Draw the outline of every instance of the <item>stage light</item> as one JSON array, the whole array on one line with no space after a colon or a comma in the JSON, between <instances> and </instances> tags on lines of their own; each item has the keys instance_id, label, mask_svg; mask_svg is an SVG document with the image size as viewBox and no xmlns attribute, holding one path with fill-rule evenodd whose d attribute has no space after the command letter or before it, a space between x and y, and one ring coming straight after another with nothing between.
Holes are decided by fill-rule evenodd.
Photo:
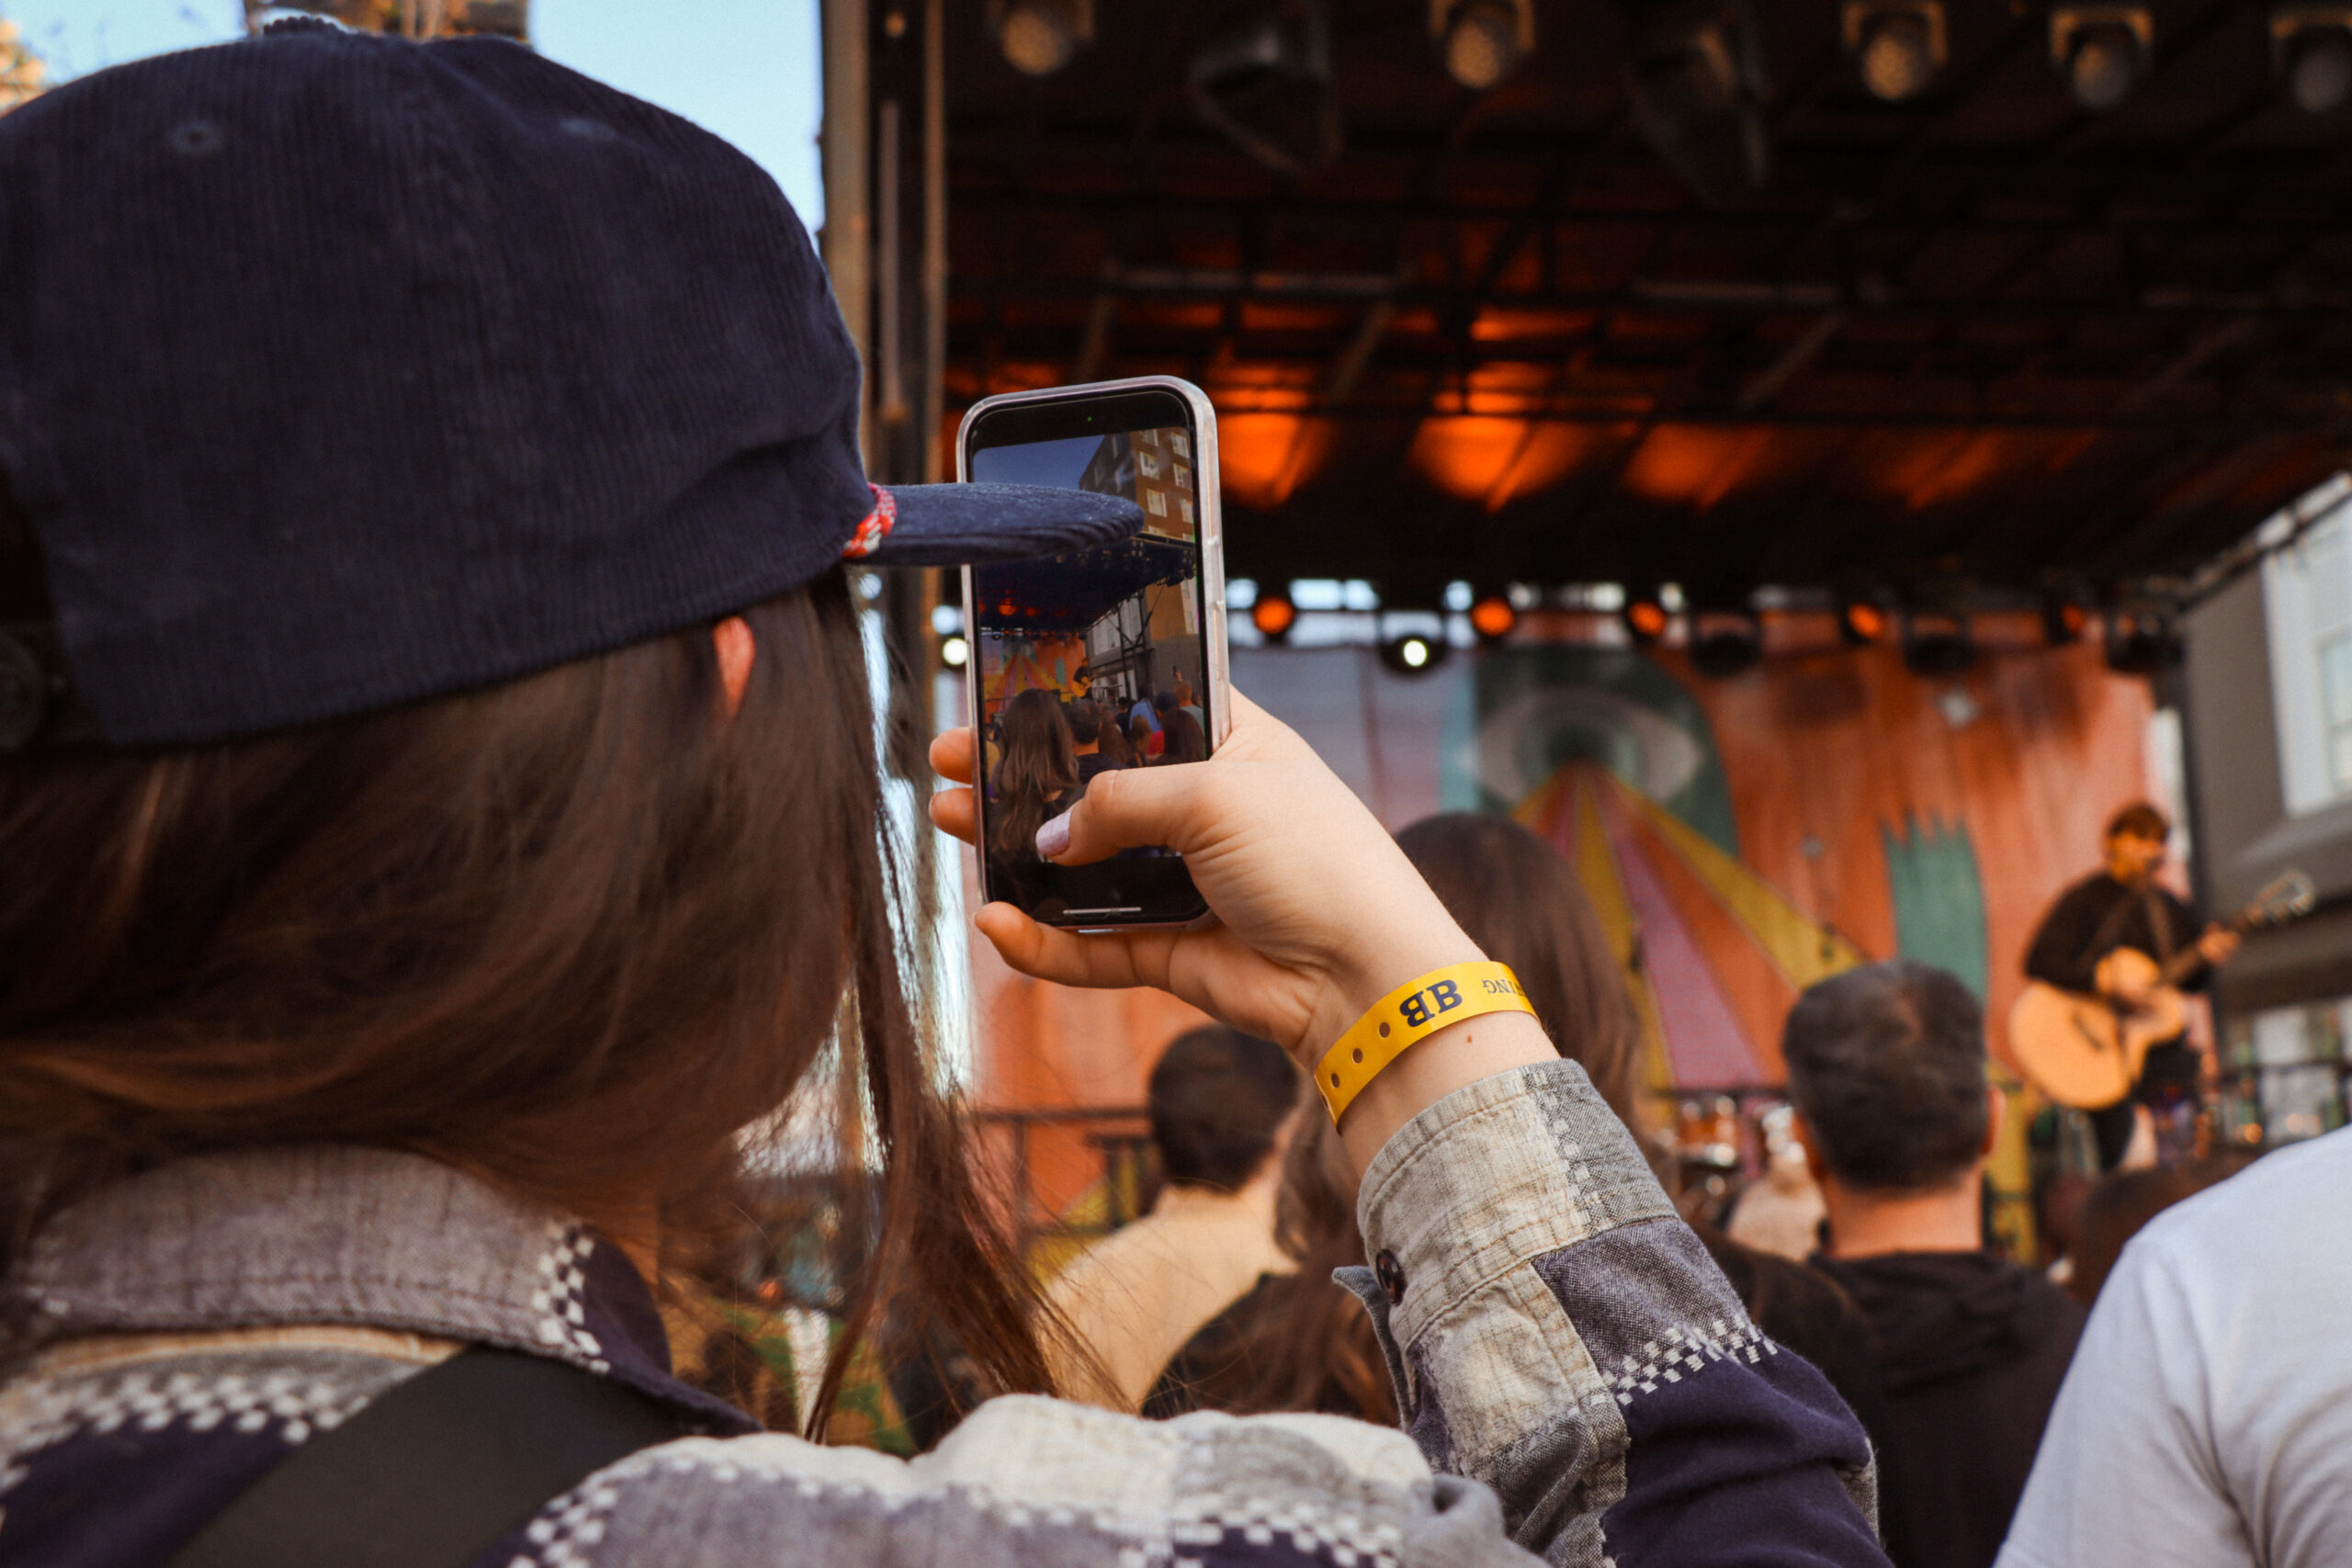
<instances>
[{"instance_id":1,"label":"stage light","mask_svg":"<svg viewBox=\"0 0 2352 1568\"><path fill-rule=\"evenodd\" d=\"M987 13L989 25L1006 61L1023 74L1043 77L1064 69L1093 35L1093 0L990 0Z\"/></svg>"},{"instance_id":2,"label":"stage light","mask_svg":"<svg viewBox=\"0 0 2352 1568\"><path fill-rule=\"evenodd\" d=\"M1849 0L1843 12L1845 45L1867 90L1883 101L1900 102L1914 97L1926 88L1947 60L1945 17L1941 0Z\"/></svg>"},{"instance_id":3,"label":"stage light","mask_svg":"<svg viewBox=\"0 0 2352 1568\"><path fill-rule=\"evenodd\" d=\"M1485 643L1499 643L1510 635L1518 624L1518 612L1506 595L1488 595L1474 603L1468 612L1472 627Z\"/></svg>"},{"instance_id":4,"label":"stage light","mask_svg":"<svg viewBox=\"0 0 2352 1568\"><path fill-rule=\"evenodd\" d=\"M1633 593L1626 601L1621 612L1622 621L1633 640L1638 645L1645 646L1656 643L1664 637L1670 624L1670 616L1658 593L1653 590Z\"/></svg>"},{"instance_id":5,"label":"stage light","mask_svg":"<svg viewBox=\"0 0 2352 1568\"><path fill-rule=\"evenodd\" d=\"M2088 614L2080 599L2074 592L2052 588L2044 592L2040 608L2043 640L2051 647L2071 646L2079 640L2088 622Z\"/></svg>"},{"instance_id":6,"label":"stage light","mask_svg":"<svg viewBox=\"0 0 2352 1568\"><path fill-rule=\"evenodd\" d=\"M2154 28L2151 12L2138 5L2095 5L2055 7L2050 14L2051 56L2053 67L2064 73L2077 103L2094 112L2104 112L2120 106L2152 65Z\"/></svg>"},{"instance_id":7,"label":"stage light","mask_svg":"<svg viewBox=\"0 0 2352 1568\"><path fill-rule=\"evenodd\" d=\"M959 635L946 637L941 642L941 658L944 664L950 668L959 669L965 667L969 656L968 643L965 637Z\"/></svg>"},{"instance_id":8,"label":"stage light","mask_svg":"<svg viewBox=\"0 0 2352 1568\"><path fill-rule=\"evenodd\" d=\"M2286 83L2290 98L2304 112L2316 115L2333 112L2352 99L2352 6L2306 5L2283 6L2270 14L2273 71Z\"/></svg>"},{"instance_id":9,"label":"stage light","mask_svg":"<svg viewBox=\"0 0 2352 1568\"><path fill-rule=\"evenodd\" d=\"M1408 632L1384 641L1378 649L1382 660L1391 671L1401 675L1427 674L1442 663L1449 649L1441 637L1419 632Z\"/></svg>"},{"instance_id":10,"label":"stage light","mask_svg":"<svg viewBox=\"0 0 2352 1568\"><path fill-rule=\"evenodd\" d=\"M1284 640L1295 623L1297 611L1288 592L1278 591L1261 591L1250 612L1252 625L1270 643Z\"/></svg>"},{"instance_id":11,"label":"stage light","mask_svg":"<svg viewBox=\"0 0 2352 1568\"><path fill-rule=\"evenodd\" d=\"M1440 46L1448 73L1463 87L1481 93L1498 85L1519 65L1534 46L1533 0L1430 0L1430 33Z\"/></svg>"},{"instance_id":12,"label":"stage light","mask_svg":"<svg viewBox=\"0 0 2352 1568\"><path fill-rule=\"evenodd\" d=\"M1745 672L1760 662L1763 654L1761 620L1751 609L1696 611L1691 617L1690 655L1693 667L1700 674L1714 679L1727 679Z\"/></svg>"},{"instance_id":13,"label":"stage light","mask_svg":"<svg viewBox=\"0 0 2352 1568\"><path fill-rule=\"evenodd\" d=\"M1762 114L1766 87L1758 28L1747 0L1634 0L1629 6L1631 103L1635 121L1657 155L1705 201L1714 205L1763 186L1769 172L1769 144Z\"/></svg>"},{"instance_id":14,"label":"stage light","mask_svg":"<svg viewBox=\"0 0 2352 1568\"><path fill-rule=\"evenodd\" d=\"M2152 675L2179 664L2185 649L2169 614L2160 607L2141 605L2110 611L2104 620L2103 637L2105 657L2109 668L2120 673Z\"/></svg>"},{"instance_id":15,"label":"stage light","mask_svg":"<svg viewBox=\"0 0 2352 1568\"><path fill-rule=\"evenodd\" d=\"M1214 17L1191 63L1190 81L1195 106L1204 119L1254 158L1276 171L1296 178L1332 160L1340 149L1340 130L1332 86L1329 29L1319 0L1253 0L1227 6Z\"/></svg>"},{"instance_id":16,"label":"stage light","mask_svg":"<svg viewBox=\"0 0 2352 1568\"><path fill-rule=\"evenodd\" d=\"M1884 641L1890 627L1890 617L1882 597L1871 592L1840 592L1836 605L1840 637L1849 646L1867 646Z\"/></svg>"}]
</instances>

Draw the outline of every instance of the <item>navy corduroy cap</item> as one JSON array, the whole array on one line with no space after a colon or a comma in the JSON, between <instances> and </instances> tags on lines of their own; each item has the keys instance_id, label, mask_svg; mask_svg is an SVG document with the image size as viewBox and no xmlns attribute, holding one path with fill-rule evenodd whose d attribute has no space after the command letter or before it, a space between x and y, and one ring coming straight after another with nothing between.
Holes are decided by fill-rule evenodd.
<instances>
[{"instance_id":1,"label":"navy corduroy cap","mask_svg":"<svg viewBox=\"0 0 2352 1568\"><path fill-rule=\"evenodd\" d=\"M855 446L861 367L806 231L772 179L741 153L691 124L497 39L415 43L311 23L93 73L0 118L0 468L38 546L64 664L104 739L124 745L219 741L496 682L732 613L818 576L848 553L879 564L939 564L1054 553L1132 533L1141 513L1119 498L1020 486L869 487Z\"/></svg>"}]
</instances>

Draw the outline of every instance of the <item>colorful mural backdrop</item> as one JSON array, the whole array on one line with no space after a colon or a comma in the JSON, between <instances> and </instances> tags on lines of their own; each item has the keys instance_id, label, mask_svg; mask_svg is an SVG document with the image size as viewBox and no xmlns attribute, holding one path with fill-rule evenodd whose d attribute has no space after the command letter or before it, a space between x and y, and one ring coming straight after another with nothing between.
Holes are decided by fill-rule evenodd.
<instances>
[{"instance_id":1,"label":"colorful mural backdrop","mask_svg":"<svg viewBox=\"0 0 2352 1568\"><path fill-rule=\"evenodd\" d=\"M1423 746L1444 751L1444 798L1511 813L1551 840L1575 864L1624 964L1648 1030L1647 1083L1659 1095L1779 1083L1781 1021L1804 986L1854 964L1904 953L1951 969L1984 999L1995 1058L2007 1057L2000 1022L2022 983L2018 966L2034 925L2061 887L2095 866L2104 818L2122 802L2155 793L2145 757L2152 705L2145 682L2109 672L2094 647L2041 648L2023 632L1959 678L1914 675L1894 648L1774 649L1758 667L1726 681L1698 676L1678 652L1558 643L1483 652L1461 695L1472 713L1441 716L1425 734L1383 733L1386 750ZM1170 1036L1197 1015L1171 1001L1076 998L1009 976L987 954L976 963L984 1100L995 1103L1137 1103L1145 1070ZM1311 742L1347 716L1334 707L1298 726ZM2023 1154L2014 1141L1996 1180L2021 1188ZM1340 750L1355 739L1336 731L1323 744Z\"/></svg>"}]
</instances>

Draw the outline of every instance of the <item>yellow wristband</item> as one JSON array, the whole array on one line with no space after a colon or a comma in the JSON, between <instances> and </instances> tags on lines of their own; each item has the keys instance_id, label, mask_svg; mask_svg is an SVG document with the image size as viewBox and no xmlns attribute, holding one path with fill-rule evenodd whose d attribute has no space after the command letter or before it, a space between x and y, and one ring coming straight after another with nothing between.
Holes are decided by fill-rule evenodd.
<instances>
[{"instance_id":1,"label":"yellow wristband","mask_svg":"<svg viewBox=\"0 0 2352 1568\"><path fill-rule=\"evenodd\" d=\"M1484 961L1454 964L1428 973L1386 996L1367 1011L1321 1058L1315 1078L1335 1124L1361 1090L1407 1049L1442 1029L1473 1017L1502 1011L1535 1012L1514 974L1506 964Z\"/></svg>"}]
</instances>

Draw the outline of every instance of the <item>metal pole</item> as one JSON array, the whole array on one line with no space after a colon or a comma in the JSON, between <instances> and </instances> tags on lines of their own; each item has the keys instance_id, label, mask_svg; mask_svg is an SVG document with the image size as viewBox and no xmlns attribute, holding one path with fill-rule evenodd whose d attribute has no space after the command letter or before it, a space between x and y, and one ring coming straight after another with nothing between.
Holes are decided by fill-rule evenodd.
<instances>
[{"instance_id":1,"label":"metal pole","mask_svg":"<svg viewBox=\"0 0 2352 1568\"><path fill-rule=\"evenodd\" d=\"M821 141L826 216L820 238L821 252L838 305L862 360L870 355L872 331L871 269L868 22L866 0L821 0L824 101ZM870 422L861 421L862 442L871 448Z\"/></svg>"}]
</instances>

